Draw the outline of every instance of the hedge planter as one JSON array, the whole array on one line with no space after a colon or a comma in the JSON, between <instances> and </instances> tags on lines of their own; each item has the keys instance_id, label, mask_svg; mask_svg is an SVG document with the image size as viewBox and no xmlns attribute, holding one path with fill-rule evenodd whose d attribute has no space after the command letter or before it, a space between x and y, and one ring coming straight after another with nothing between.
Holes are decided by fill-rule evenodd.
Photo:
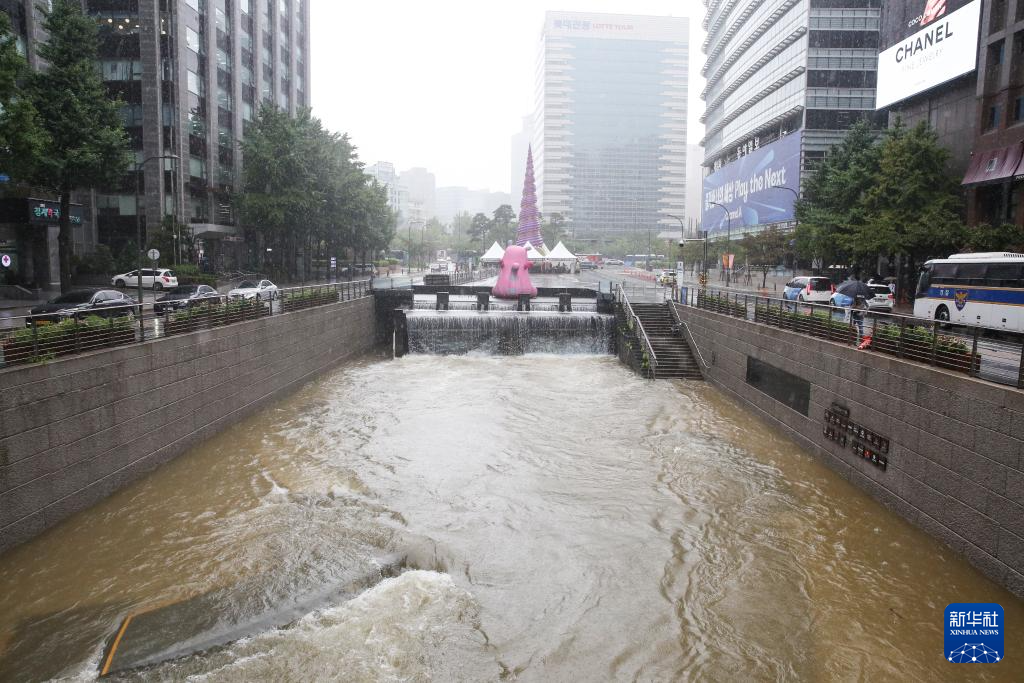
<instances>
[{"instance_id":1,"label":"hedge planter","mask_svg":"<svg viewBox=\"0 0 1024 683\"><path fill-rule=\"evenodd\" d=\"M723 296L713 295L698 291L697 298L697 307L706 310L734 317L747 318L747 309L745 303L740 303Z\"/></svg>"},{"instance_id":2,"label":"hedge planter","mask_svg":"<svg viewBox=\"0 0 1024 683\"><path fill-rule=\"evenodd\" d=\"M259 318L269 314L267 308L260 301L234 301L226 304L207 306L198 306L185 311L172 314L166 317L166 334L170 335L187 333Z\"/></svg>"},{"instance_id":3,"label":"hedge planter","mask_svg":"<svg viewBox=\"0 0 1024 683\"><path fill-rule=\"evenodd\" d=\"M960 372L976 375L980 370L982 356L972 354L966 343L960 338L944 335L935 335L924 327L908 326L902 329L896 325L882 325L876 330L870 347L876 351ZM902 357L900 351L901 331L903 343Z\"/></svg>"},{"instance_id":4,"label":"hedge planter","mask_svg":"<svg viewBox=\"0 0 1024 683\"><path fill-rule=\"evenodd\" d=\"M290 312L333 303L337 303L340 299L340 294L338 290L331 288L332 289L315 290L307 292L300 292L287 294L281 299L282 311L286 312Z\"/></svg>"},{"instance_id":5,"label":"hedge planter","mask_svg":"<svg viewBox=\"0 0 1024 683\"><path fill-rule=\"evenodd\" d=\"M40 325L36 328L19 330L2 342L4 363L7 365L40 362L63 356L133 343L136 339L133 321L127 318L107 319L94 316L77 321L68 320L52 325Z\"/></svg>"}]
</instances>

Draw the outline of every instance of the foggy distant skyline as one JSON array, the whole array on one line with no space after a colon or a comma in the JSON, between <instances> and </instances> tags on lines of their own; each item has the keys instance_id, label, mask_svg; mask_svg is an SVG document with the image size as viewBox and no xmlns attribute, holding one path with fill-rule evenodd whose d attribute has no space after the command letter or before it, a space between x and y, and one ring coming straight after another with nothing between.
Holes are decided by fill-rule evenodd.
<instances>
[{"instance_id":1,"label":"foggy distant skyline","mask_svg":"<svg viewBox=\"0 0 1024 683\"><path fill-rule=\"evenodd\" d=\"M540 36L546 10L690 17L691 36L688 140L695 141L702 137L700 92L704 82L700 76L703 4L695 0L614 0L564 1L554 5L534 0L506 4L443 0L430 4L398 0L390 3L354 4L311 0L311 94L313 112L332 131L348 133L366 166L378 161L391 161L399 172L414 167L424 167L435 175L438 186L454 186L510 192L510 137L520 130L523 116L533 113L535 77Z\"/></svg>"}]
</instances>

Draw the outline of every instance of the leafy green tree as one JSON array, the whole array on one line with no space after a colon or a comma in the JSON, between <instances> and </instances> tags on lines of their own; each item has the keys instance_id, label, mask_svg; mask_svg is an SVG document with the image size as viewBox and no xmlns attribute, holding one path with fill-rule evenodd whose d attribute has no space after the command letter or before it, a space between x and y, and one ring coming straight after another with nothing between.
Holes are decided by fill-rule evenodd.
<instances>
[{"instance_id":1,"label":"leafy green tree","mask_svg":"<svg viewBox=\"0 0 1024 683\"><path fill-rule=\"evenodd\" d=\"M472 218L469 230L469 234L471 241L480 243L486 239L491 226L490 220L484 213L477 213Z\"/></svg>"},{"instance_id":2,"label":"leafy green tree","mask_svg":"<svg viewBox=\"0 0 1024 683\"><path fill-rule=\"evenodd\" d=\"M971 252L982 252L1005 251L1020 253L1024 252L1024 227L1011 224L1006 224L998 226L993 226L986 223L966 229L965 234L965 241L960 251Z\"/></svg>"},{"instance_id":3,"label":"leafy green tree","mask_svg":"<svg viewBox=\"0 0 1024 683\"><path fill-rule=\"evenodd\" d=\"M544 219L541 226L541 233L550 247L554 247L559 241L564 242L568 237L566 233L566 221L561 213L555 212L551 216Z\"/></svg>"},{"instance_id":4,"label":"leafy green tree","mask_svg":"<svg viewBox=\"0 0 1024 683\"><path fill-rule=\"evenodd\" d=\"M45 134L37 166L33 175L36 183L51 188L60 197L59 252L62 292L71 287L72 232L70 222L70 195L76 189L115 183L120 179L129 165L129 143L118 110L119 103L109 98L96 67L98 56L98 41L95 21L82 12L81 4L67 0L54 0L51 11L44 10L43 26L49 39L38 47L38 54L48 65L45 70L30 74L27 80L27 91Z\"/></svg>"},{"instance_id":5,"label":"leafy green tree","mask_svg":"<svg viewBox=\"0 0 1024 683\"><path fill-rule=\"evenodd\" d=\"M796 218L798 222L795 235L797 253L806 258L820 258L826 263L845 263L852 255L851 236L861 231L868 223L868 211L865 204L867 195L874 185L879 164L879 148L876 142L877 134L864 122L858 122L850 130L842 142L834 147L818 168L804 183L803 196L796 204Z\"/></svg>"},{"instance_id":6,"label":"leafy green tree","mask_svg":"<svg viewBox=\"0 0 1024 683\"><path fill-rule=\"evenodd\" d=\"M45 132L41 128L37 112L22 88L27 72L27 63L18 51L7 14L0 11L0 170L17 180L28 181L36 170L47 141Z\"/></svg>"},{"instance_id":7,"label":"leafy green tree","mask_svg":"<svg viewBox=\"0 0 1024 683\"><path fill-rule=\"evenodd\" d=\"M494 210L488 231L488 242L496 241L503 246L509 241L514 240L517 226L517 218L510 204L504 204Z\"/></svg>"},{"instance_id":8,"label":"leafy green tree","mask_svg":"<svg viewBox=\"0 0 1024 683\"><path fill-rule=\"evenodd\" d=\"M471 249L471 242L470 231L472 226L473 216L469 213L464 211L454 215L451 226L453 235L453 248L460 252Z\"/></svg>"},{"instance_id":9,"label":"leafy green tree","mask_svg":"<svg viewBox=\"0 0 1024 683\"><path fill-rule=\"evenodd\" d=\"M878 170L862 204L867 219L851 233L848 242L851 251L858 256L872 257L878 254L907 255L914 261L955 250L965 239L960 213L961 205L959 184L947 172L948 151L939 145L937 135L923 121L909 131L898 120L896 125L887 130L879 150Z\"/></svg>"},{"instance_id":10,"label":"leafy green tree","mask_svg":"<svg viewBox=\"0 0 1024 683\"><path fill-rule=\"evenodd\" d=\"M788 249L789 236L776 226L769 226L768 228L757 233L747 233L741 241L742 246L746 253L746 257L752 267L761 271L763 275L762 282L762 288L766 287L766 279L769 272L782 262Z\"/></svg>"}]
</instances>

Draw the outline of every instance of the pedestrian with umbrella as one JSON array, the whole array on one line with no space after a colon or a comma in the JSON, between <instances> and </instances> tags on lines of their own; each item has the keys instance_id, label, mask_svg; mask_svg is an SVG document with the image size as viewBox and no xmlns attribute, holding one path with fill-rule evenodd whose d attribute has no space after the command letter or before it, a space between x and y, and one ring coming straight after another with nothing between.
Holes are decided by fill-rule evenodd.
<instances>
[{"instance_id":1,"label":"pedestrian with umbrella","mask_svg":"<svg viewBox=\"0 0 1024 683\"><path fill-rule=\"evenodd\" d=\"M863 314L853 310L866 307L867 300L873 297L874 293L868 285L855 276L839 286L833 298L834 304L847 309L846 320L852 319L857 326L858 332L858 345L863 334Z\"/></svg>"}]
</instances>

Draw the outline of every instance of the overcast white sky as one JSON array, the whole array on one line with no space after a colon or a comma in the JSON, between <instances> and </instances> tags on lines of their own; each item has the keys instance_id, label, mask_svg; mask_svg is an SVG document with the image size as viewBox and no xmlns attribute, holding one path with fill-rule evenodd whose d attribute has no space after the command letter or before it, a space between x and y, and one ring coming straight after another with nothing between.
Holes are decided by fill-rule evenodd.
<instances>
[{"instance_id":1,"label":"overcast white sky","mask_svg":"<svg viewBox=\"0 0 1024 683\"><path fill-rule=\"evenodd\" d=\"M690 123L688 142L695 145L703 133L697 119L703 106L698 97L703 84L699 82L702 3L696 0L393 0L385 1L311 0L312 110L332 130L349 133L365 164L390 160L399 171L420 165L435 173L438 186L454 185L510 191L510 137L520 130L522 116L532 113L538 41L546 10L606 12L690 17Z\"/></svg>"}]
</instances>

